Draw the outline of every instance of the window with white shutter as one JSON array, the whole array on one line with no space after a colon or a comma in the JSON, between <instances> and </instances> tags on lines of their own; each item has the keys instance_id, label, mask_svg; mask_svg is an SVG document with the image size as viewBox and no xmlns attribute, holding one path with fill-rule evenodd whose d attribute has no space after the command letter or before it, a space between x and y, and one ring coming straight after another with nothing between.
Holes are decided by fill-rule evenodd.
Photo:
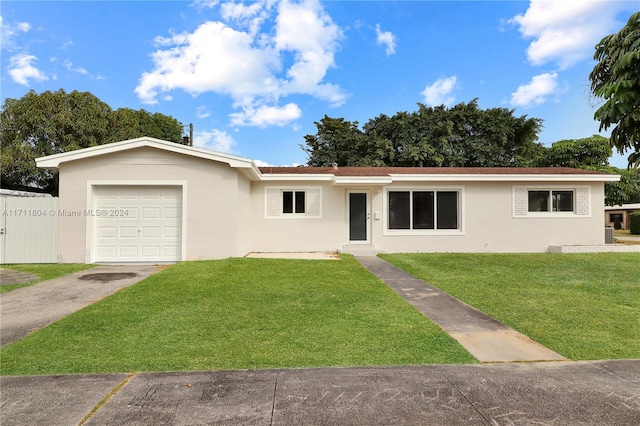
<instances>
[{"instance_id":1,"label":"window with white shutter","mask_svg":"<svg viewBox=\"0 0 640 426\"><path fill-rule=\"evenodd\" d=\"M265 218L321 218L321 196L322 192L320 187L265 187Z\"/></svg>"},{"instance_id":2,"label":"window with white shutter","mask_svg":"<svg viewBox=\"0 0 640 426\"><path fill-rule=\"evenodd\" d=\"M590 216L590 187L586 186L574 187L546 186L548 187L533 187L513 186L513 217L561 217Z\"/></svg>"}]
</instances>

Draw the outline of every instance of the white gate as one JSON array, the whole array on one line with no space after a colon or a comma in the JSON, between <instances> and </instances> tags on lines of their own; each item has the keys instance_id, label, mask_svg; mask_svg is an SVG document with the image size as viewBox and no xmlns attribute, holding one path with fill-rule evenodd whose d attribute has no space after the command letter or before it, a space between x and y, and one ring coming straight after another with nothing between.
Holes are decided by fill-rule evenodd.
<instances>
[{"instance_id":1,"label":"white gate","mask_svg":"<svg viewBox=\"0 0 640 426\"><path fill-rule=\"evenodd\" d=\"M58 263L58 198L32 197L0 197L0 264L19 263Z\"/></svg>"}]
</instances>

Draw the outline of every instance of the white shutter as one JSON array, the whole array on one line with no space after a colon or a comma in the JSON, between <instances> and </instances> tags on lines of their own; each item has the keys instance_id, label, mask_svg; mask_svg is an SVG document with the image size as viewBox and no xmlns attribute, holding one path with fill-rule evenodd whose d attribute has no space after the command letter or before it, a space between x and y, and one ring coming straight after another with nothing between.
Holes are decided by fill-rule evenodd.
<instances>
[{"instance_id":1,"label":"white shutter","mask_svg":"<svg viewBox=\"0 0 640 426\"><path fill-rule=\"evenodd\" d=\"M307 207L306 216L317 217L321 216L321 192L320 188L315 188L306 190Z\"/></svg>"},{"instance_id":2,"label":"white shutter","mask_svg":"<svg viewBox=\"0 0 640 426\"><path fill-rule=\"evenodd\" d=\"M576 208L576 215L590 215L590 187L577 187L575 196Z\"/></svg>"},{"instance_id":3,"label":"white shutter","mask_svg":"<svg viewBox=\"0 0 640 426\"><path fill-rule=\"evenodd\" d=\"M265 217L279 217L282 213L282 209L281 192L280 188L274 187L266 187L265 190Z\"/></svg>"},{"instance_id":4,"label":"white shutter","mask_svg":"<svg viewBox=\"0 0 640 426\"><path fill-rule=\"evenodd\" d=\"M286 218L290 219L311 218L321 218L321 207L322 191L321 187L310 187L306 188L300 187L265 187L265 218ZM282 195L282 191L305 192L305 214L283 214Z\"/></svg>"},{"instance_id":5,"label":"white shutter","mask_svg":"<svg viewBox=\"0 0 640 426\"><path fill-rule=\"evenodd\" d=\"M526 216L528 212L528 192L527 188L523 187L513 187L514 216Z\"/></svg>"}]
</instances>

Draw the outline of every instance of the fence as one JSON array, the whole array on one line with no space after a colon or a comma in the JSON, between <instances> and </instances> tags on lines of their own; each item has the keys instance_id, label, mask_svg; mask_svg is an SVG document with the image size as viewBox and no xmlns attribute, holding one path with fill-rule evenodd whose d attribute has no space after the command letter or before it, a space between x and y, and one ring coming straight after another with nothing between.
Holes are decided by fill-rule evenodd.
<instances>
[{"instance_id":1,"label":"fence","mask_svg":"<svg viewBox=\"0 0 640 426\"><path fill-rule=\"evenodd\" d=\"M0 197L0 264L19 263L56 263L58 259L58 198L32 197L12 197Z\"/></svg>"}]
</instances>

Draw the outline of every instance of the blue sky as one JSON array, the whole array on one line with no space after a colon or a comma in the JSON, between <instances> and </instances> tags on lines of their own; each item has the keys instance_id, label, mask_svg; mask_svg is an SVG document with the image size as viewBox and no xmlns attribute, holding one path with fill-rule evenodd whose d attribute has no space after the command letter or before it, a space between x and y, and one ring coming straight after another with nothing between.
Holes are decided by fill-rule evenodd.
<instances>
[{"instance_id":1,"label":"blue sky","mask_svg":"<svg viewBox=\"0 0 640 426\"><path fill-rule=\"evenodd\" d=\"M481 108L504 107L515 110L515 116L527 115L545 120L539 141L547 145L559 140L587 137L598 133L598 123L592 119L598 101L590 96L588 75L593 67L593 46L605 35L618 31L640 6L640 1L543 0L519 1L319 1L270 0L237 2L210 0L188 1L5 1L1 2L1 98L20 98L31 89L39 93L46 90L89 91L115 109L124 107L168 114L185 124L194 123L196 146L254 159L260 165L293 165L305 163L304 135L317 132L314 123L326 115L364 123L370 118L400 111L414 111L418 102L429 105L454 104L478 98ZM614 155L612 165L626 168L626 159Z\"/></svg>"}]
</instances>

